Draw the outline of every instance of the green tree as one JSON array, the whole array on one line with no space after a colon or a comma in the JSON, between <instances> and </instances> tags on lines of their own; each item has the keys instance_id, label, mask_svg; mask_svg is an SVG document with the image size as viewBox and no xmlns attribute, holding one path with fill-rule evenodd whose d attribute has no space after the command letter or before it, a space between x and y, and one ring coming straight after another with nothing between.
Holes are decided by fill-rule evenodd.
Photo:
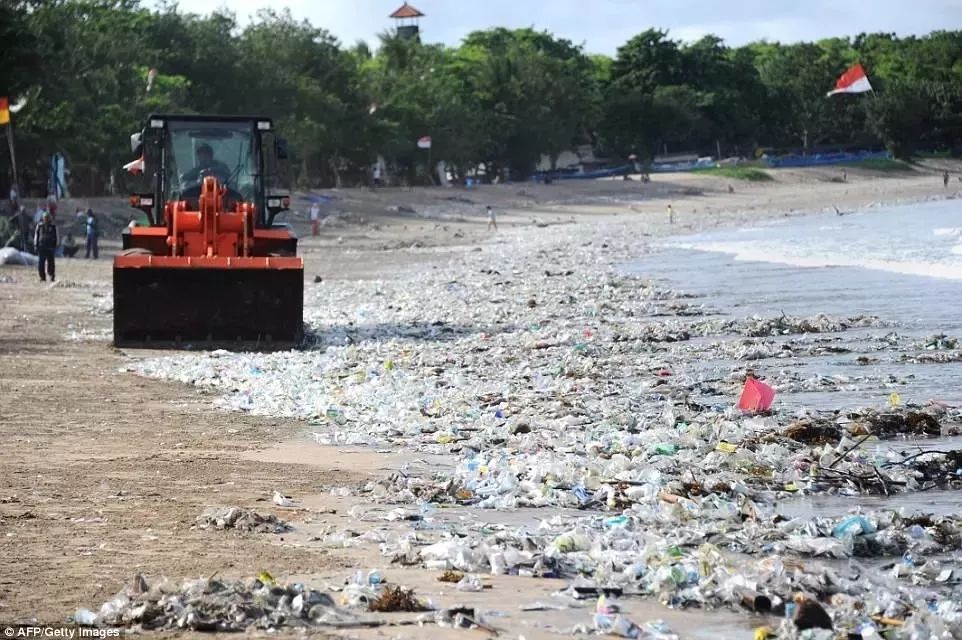
<instances>
[{"instance_id":1,"label":"green tree","mask_svg":"<svg viewBox=\"0 0 962 640\"><path fill-rule=\"evenodd\" d=\"M899 158L909 159L918 147L931 123L932 87L927 83L910 80L898 80L888 83L886 91L870 101L867 107L869 124L891 153Z\"/></svg>"},{"instance_id":2,"label":"green tree","mask_svg":"<svg viewBox=\"0 0 962 640\"><path fill-rule=\"evenodd\" d=\"M481 113L480 157L490 169L507 166L515 176L528 175L543 155L547 155L553 164L560 153L578 143L590 141L592 131L599 117L601 95L595 67L583 50L569 41L529 29L494 29L469 34L457 53L459 71L466 80L465 88Z\"/></svg>"},{"instance_id":3,"label":"green tree","mask_svg":"<svg viewBox=\"0 0 962 640\"><path fill-rule=\"evenodd\" d=\"M753 47L760 76L768 91L770 107L779 111L780 115L770 120L770 134L788 144L795 143L806 149L817 145L829 139L830 124L834 111L834 104L825 97L836 78L845 68L845 60L828 61L817 44L803 43L787 46L762 44Z\"/></svg>"},{"instance_id":4,"label":"green tree","mask_svg":"<svg viewBox=\"0 0 962 640\"><path fill-rule=\"evenodd\" d=\"M331 34L304 21L296 21L287 9L280 12L262 9L257 20L240 34L238 66L245 76L259 79L252 90L233 93L237 109L250 113L261 113L274 117L289 138L299 170L295 177L300 185L309 186L331 181L339 182L346 157L357 157L355 132L363 127L364 107L358 94L354 61Z\"/></svg>"}]
</instances>

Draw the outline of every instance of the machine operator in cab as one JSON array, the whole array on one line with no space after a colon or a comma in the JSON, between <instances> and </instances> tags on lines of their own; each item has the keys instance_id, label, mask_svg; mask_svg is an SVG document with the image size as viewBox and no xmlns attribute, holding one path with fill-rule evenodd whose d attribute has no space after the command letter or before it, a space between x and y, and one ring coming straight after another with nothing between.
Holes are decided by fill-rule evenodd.
<instances>
[{"instance_id":1,"label":"machine operator in cab","mask_svg":"<svg viewBox=\"0 0 962 640\"><path fill-rule=\"evenodd\" d=\"M213 175L221 181L225 181L229 179L231 173L227 165L214 158L214 152L210 145L206 143L201 143L196 150L196 160L194 168L186 172L183 177L184 182L199 184L204 176Z\"/></svg>"}]
</instances>

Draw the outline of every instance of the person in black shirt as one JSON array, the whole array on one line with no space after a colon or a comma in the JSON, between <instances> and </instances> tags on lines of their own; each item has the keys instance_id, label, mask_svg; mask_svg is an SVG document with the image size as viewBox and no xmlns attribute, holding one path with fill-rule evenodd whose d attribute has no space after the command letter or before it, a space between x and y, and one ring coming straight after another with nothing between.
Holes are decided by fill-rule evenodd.
<instances>
[{"instance_id":1,"label":"person in black shirt","mask_svg":"<svg viewBox=\"0 0 962 640\"><path fill-rule=\"evenodd\" d=\"M52 218L49 212L44 212L40 222L35 229L34 240L34 246L39 259L38 264L39 277L42 281L46 281L46 275L50 276L51 282L55 281L55 253L59 243L57 228L53 223Z\"/></svg>"}]
</instances>

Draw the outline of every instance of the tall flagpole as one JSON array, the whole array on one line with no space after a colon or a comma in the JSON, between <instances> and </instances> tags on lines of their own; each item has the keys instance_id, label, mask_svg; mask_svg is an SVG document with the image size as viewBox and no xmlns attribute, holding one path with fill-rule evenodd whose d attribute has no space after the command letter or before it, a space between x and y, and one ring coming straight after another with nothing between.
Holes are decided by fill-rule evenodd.
<instances>
[{"instance_id":1,"label":"tall flagpole","mask_svg":"<svg viewBox=\"0 0 962 640\"><path fill-rule=\"evenodd\" d=\"M13 132L12 119L6 124L8 145L10 154L13 173L13 184L17 187L18 197L19 199L19 187L17 167L15 156L15 150Z\"/></svg>"},{"instance_id":2,"label":"tall flagpole","mask_svg":"<svg viewBox=\"0 0 962 640\"><path fill-rule=\"evenodd\" d=\"M15 157L15 149L13 133L12 119L6 123L7 137L13 176L13 186L16 188L18 204L21 200L21 192L19 188L17 165ZM18 210L12 212L18 223L20 234L20 251L26 251L26 229L23 223L23 217Z\"/></svg>"},{"instance_id":3,"label":"tall flagpole","mask_svg":"<svg viewBox=\"0 0 962 640\"><path fill-rule=\"evenodd\" d=\"M8 97L2 97L2 106L5 113L5 120L7 139L11 162L13 182L13 187L16 191L17 197L17 205L21 201L22 195L19 186L19 180L16 160L12 118L11 113L17 111L22 107L23 100L15 109L10 108ZM17 218L20 229L21 250L26 250L26 230L23 223L23 217L18 210L11 212Z\"/></svg>"}]
</instances>

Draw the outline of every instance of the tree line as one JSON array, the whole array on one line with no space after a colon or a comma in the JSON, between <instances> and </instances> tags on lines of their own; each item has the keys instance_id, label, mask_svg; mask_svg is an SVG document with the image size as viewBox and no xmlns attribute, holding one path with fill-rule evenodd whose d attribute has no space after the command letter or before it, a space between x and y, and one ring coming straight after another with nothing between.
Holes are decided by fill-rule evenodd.
<instances>
[{"instance_id":1,"label":"tree line","mask_svg":"<svg viewBox=\"0 0 962 640\"><path fill-rule=\"evenodd\" d=\"M735 48L711 35L694 42L678 42L662 29L644 30L619 47L615 56L592 55L575 43L534 29L491 29L470 33L456 48L402 38L385 30L375 51L363 42L347 46L326 30L294 17L287 11L263 10L247 24L225 10L202 16L184 13L173 3L149 7L138 0L9 0L0 6L0 92L27 103L14 117L18 162L28 182L42 181L44 160L57 150L68 156L74 193L102 193L130 157L128 139L149 112L248 113L271 116L290 143L289 181L299 187L366 182L372 163L382 156L392 177L409 184L428 181L426 154L415 145L420 136L432 136L432 158L444 160L457 177L484 165L489 176L508 170L513 178L530 175L544 156L554 162L562 151L589 144L598 156L619 164L633 153L644 161L666 150L753 157L763 150L811 150L828 147L886 147L902 158L921 149L958 151L962 141L962 31L938 31L923 37L900 38L884 33L792 44L762 41ZM837 77L854 62L863 63L877 92L825 98ZM146 90L148 69L158 70L150 91ZM5 147L0 158L10 174Z\"/></svg>"}]
</instances>

